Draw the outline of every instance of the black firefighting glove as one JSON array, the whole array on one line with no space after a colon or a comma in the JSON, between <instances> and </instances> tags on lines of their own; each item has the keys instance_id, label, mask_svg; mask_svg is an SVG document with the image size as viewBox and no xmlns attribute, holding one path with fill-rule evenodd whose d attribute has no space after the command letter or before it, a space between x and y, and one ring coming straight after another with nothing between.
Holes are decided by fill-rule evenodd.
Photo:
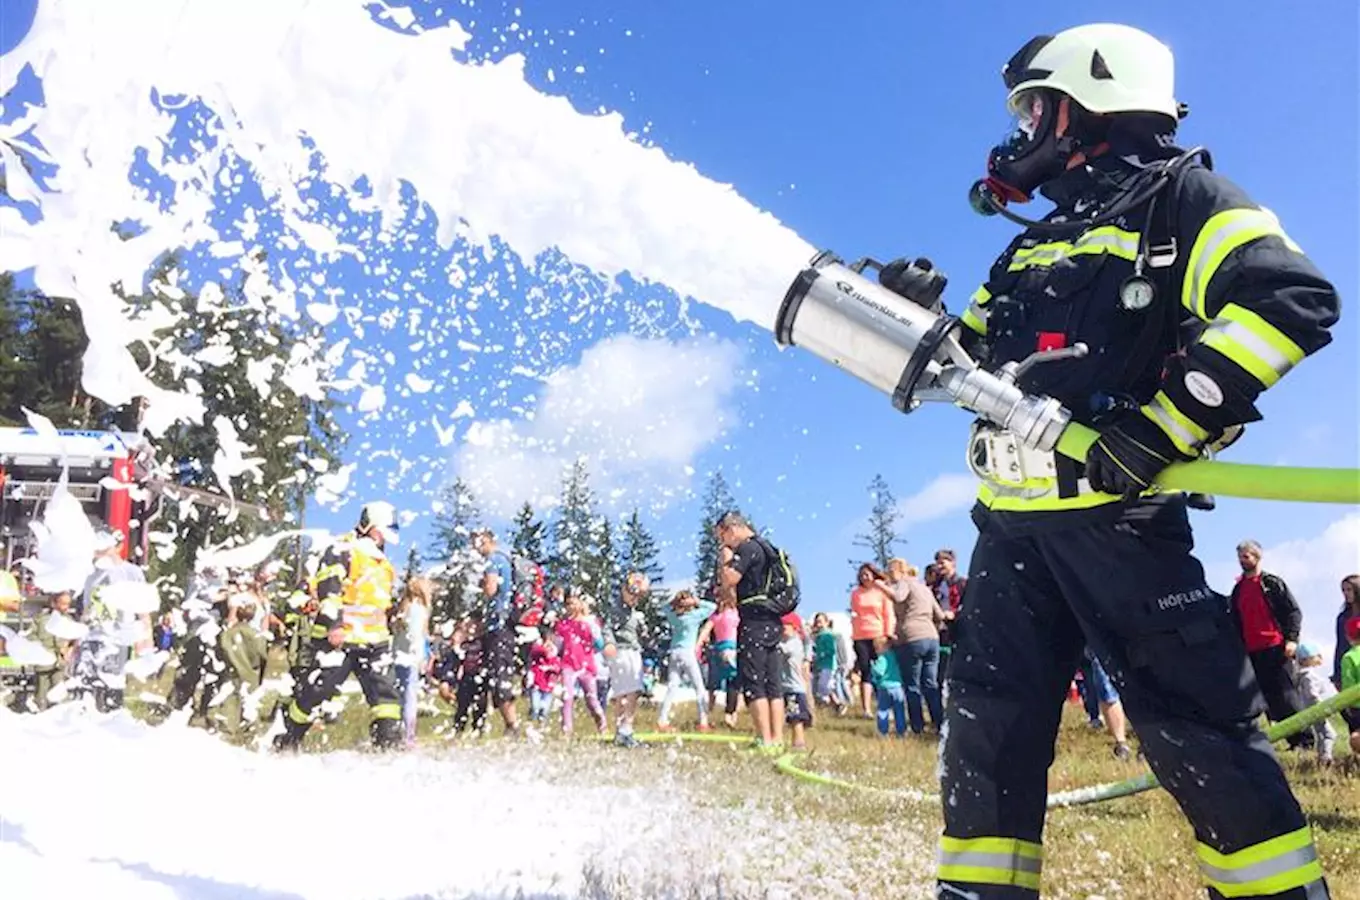
<instances>
[{"instance_id":1,"label":"black firefighting glove","mask_svg":"<svg viewBox=\"0 0 1360 900\"><path fill-rule=\"evenodd\" d=\"M883 266L879 273L880 284L892 291L927 309L939 311L942 306L940 299L947 284L947 275L935 269L929 259L922 257L912 260L899 258Z\"/></svg>"},{"instance_id":2,"label":"black firefighting glove","mask_svg":"<svg viewBox=\"0 0 1360 900\"><path fill-rule=\"evenodd\" d=\"M1165 468L1175 462L1194 459L1181 453L1162 429L1139 411L1129 411L1104 431L1088 450L1085 462L1085 475L1092 488L1101 492L1133 497L1147 489Z\"/></svg>"}]
</instances>

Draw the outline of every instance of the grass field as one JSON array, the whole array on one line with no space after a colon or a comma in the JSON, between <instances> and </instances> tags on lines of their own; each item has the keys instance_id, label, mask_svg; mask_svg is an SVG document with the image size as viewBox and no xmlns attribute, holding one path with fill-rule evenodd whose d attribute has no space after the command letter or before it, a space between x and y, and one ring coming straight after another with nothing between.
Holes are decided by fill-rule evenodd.
<instances>
[{"instance_id":1,"label":"grass field","mask_svg":"<svg viewBox=\"0 0 1360 900\"><path fill-rule=\"evenodd\" d=\"M942 817L936 801L912 801L881 792L850 791L804 783L775 772L770 757L744 751L748 735L732 731L733 744L651 745L631 752L625 778L671 778L685 769L703 773L703 802L745 808L764 803L773 815L792 815L806 821L810 840L825 842L823 884L853 884L848 896L871 898L931 896L929 868ZM1202 898L1190 830L1169 795L1159 790L1099 804L1050 812L1045 839L1044 896L1056 898ZM935 793L937 741L929 736L896 740L878 739L869 720L819 711L816 726L808 732L809 753L798 761L803 768L867 786ZM1360 761L1348 755L1342 729L1338 763L1329 769L1318 768L1311 754L1280 749L1286 771L1312 823L1334 899L1360 900ZM1145 763L1115 760L1106 733L1090 729L1079 705L1069 705L1050 778L1050 792L1122 780L1146 771ZM367 711L354 696L338 720L308 735L308 750L347 749L367 743ZM421 744L432 749L453 745L449 711L439 703L420 722ZM583 763L629 752L578 739ZM601 885L591 897L618 898L646 895L623 884ZM560 752L564 741L548 728L541 746L523 746L522 753ZM772 897L784 894L721 890L693 896ZM655 722L655 708L643 706L637 730L649 731ZM460 741L496 741L501 730L495 716L490 735ZM684 730L693 714L692 707L677 714L676 726Z\"/></svg>"}]
</instances>

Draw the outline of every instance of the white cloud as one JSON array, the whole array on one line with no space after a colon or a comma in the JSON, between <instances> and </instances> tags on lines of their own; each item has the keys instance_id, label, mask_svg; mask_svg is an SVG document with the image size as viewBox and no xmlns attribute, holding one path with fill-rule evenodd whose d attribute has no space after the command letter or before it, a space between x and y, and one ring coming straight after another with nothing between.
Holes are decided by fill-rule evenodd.
<instances>
[{"instance_id":1,"label":"white cloud","mask_svg":"<svg viewBox=\"0 0 1360 900\"><path fill-rule=\"evenodd\" d=\"M1354 512L1334 521L1316 536L1290 540L1264 548L1263 568L1284 578L1302 608L1304 620L1303 633L1305 639L1319 644L1330 663L1335 641L1334 623L1341 601L1339 585L1343 577L1360 571L1360 512ZM1234 561L1208 567L1211 586L1228 594L1239 571Z\"/></svg>"},{"instance_id":2,"label":"white cloud","mask_svg":"<svg viewBox=\"0 0 1360 900\"><path fill-rule=\"evenodd\" d=\"M627 335L607 339L586 350L578 364L549 375L537 410L523 420L477 421L470 426L455 457L455 469L473 486L484 509L493 516L508 517L526 500L543 509L556 502L563 468L581 456L587 459L593 488L605 508L620 509L633 504L655 507L690 481L694 457L721 435L732 420L731 397L736 387L741 351L732 343L704 338L679 342L647 340Z\"/></svg>"},{"instance_id":3,"label":"white cloud","mask_svg":"<svg viewBox=\"0 0 1360 900\"><path fill-rule=\"evenodd\" d=\"M937 476L918 492L899 501L898 508L900 516L898 525L904 529L969 509L977 496L978 480L974 475L958 473L945 473Z\"/></svg>"}]
</instances>

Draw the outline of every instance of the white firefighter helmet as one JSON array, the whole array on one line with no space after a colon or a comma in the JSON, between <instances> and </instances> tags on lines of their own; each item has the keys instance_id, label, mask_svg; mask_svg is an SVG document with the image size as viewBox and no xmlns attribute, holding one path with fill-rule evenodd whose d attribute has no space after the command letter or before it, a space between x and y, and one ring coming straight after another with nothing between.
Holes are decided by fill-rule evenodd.
<instances>
[{"instance_id":1,"label":"white firefighter helmet","mask_svg":"<svg viewBox=\"0 0 1360 900\"><path fill-rule=\"evenodd\" d=\"M1174 93L1174 59L1170 48L1151 35L1133 27L1117 24L1091 24L1070 28L1055 35L1035 37L1009 61L1002 73L1009 91L1007 103L1014 114L1018 97L1033 89L1048 88L1067 94L1088 111L1097 114L1136 112L1158 112L1177 120L1183 115Z\"/></svg>"},{"instance_id":2,"label":"white firefighter helmet","mask_svg":"<svg viewBox=\"0 0 1360 900\"><path fill-rule=\"evenodd\" d=\"M384 501L372 501L365 504L362 508L358 525L359 529L366 531L370 529L378 531L386 544L399 544L399 526L395 508L391 503Z\"/></svg>"}]
</instances>

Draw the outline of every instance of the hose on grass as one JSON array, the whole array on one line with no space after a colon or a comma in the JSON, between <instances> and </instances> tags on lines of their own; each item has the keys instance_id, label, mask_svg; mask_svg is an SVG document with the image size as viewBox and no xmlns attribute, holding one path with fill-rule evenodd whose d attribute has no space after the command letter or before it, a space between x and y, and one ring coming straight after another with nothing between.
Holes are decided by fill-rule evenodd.
<instances>
[{"instance_id":1,"label":"hose on grass","mask_svg":"<svg viewBox=\"0 0 1360 900\"><path fill-rule=\"evenodd\" d=\"M799 762L806 754L799 752L783 752L774 761L774 769L781 774L809 784L849 791L874 794L912 802L939 803L939 795L909 790L862 785L848 780L810 771L800 766ZM1149 772L1123 781L1068 790L1048 795L1047 805L1049 809L1071 808L1103 802L1133 795L1157 788L1160 784L1155 775ZM1360 704L1360 684L1266 728L1266 736L1273 742L1281 741L1316 724L1346 708ZM715 733L651 732L634 734L635 739L642 743L687 742L725 743L733 746L747 742L741 737Z\"/></svg>"}]
</instances>

